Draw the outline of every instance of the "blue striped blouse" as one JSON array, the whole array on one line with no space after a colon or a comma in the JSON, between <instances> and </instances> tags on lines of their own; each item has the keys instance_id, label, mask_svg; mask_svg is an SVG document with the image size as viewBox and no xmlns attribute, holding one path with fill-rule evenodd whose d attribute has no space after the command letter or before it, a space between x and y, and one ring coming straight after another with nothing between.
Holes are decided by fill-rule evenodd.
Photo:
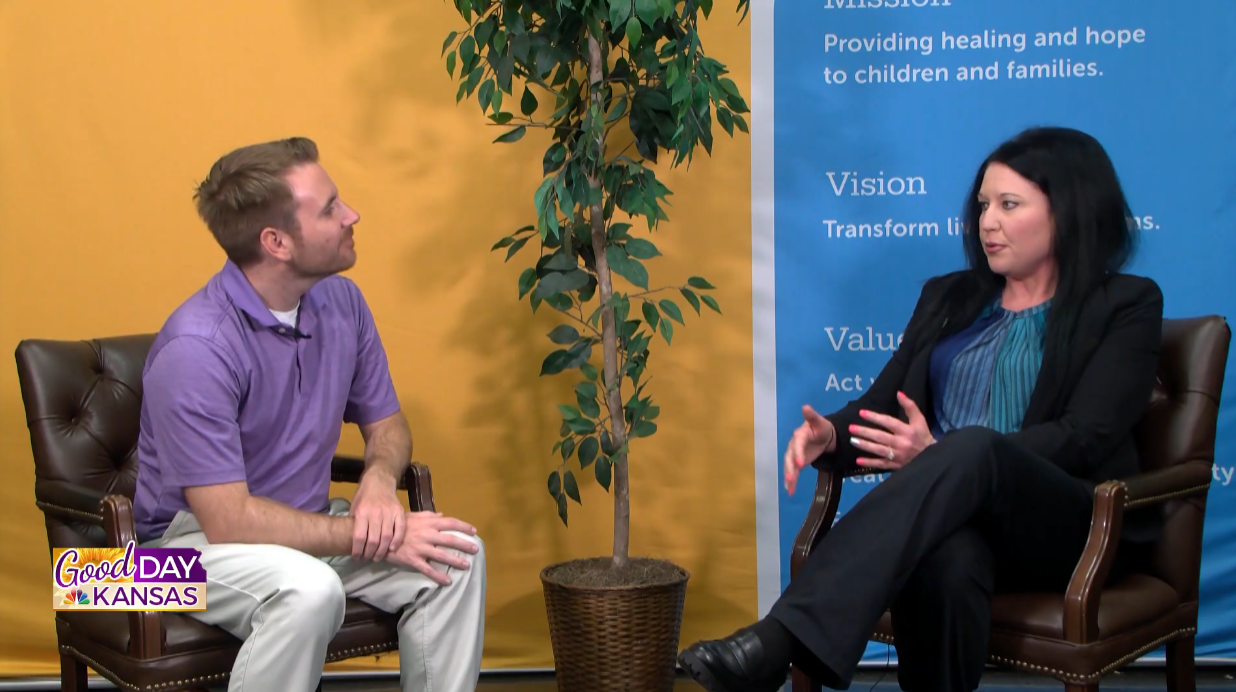
<instances>
[{"instance_id":1,"label":"blue striped blouse","mask_svg":"<svg viewBox=\"0 0 1236 692\"><path fill-rule=\"evenodd\" d=\"M938 439L946 433L965 426L983 426L1005 434L1019 429L1039 374L1050 301L1018 312L1007 311L997 302L985 310L971 326L941 341L931 354L930 381L934 410L933 435Z\"/></svg>"}]
</instances>

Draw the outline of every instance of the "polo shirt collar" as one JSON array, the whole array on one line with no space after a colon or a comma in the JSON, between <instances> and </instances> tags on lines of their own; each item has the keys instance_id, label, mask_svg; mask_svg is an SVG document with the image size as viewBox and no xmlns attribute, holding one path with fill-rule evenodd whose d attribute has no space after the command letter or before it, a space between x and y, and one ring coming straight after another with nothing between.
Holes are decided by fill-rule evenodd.
<instances>
[{"instance_id":1,"label":"polo shirt collar","mask_svg":"<svg viewBox=\"0 0 1236 692\"><path fill-rule=\"evenodd\" d=\"M286 330L286 326L276 318L253 287L241 269L232 260L227 260L221 273L222 286L233 304L247 314L254 322L263 327L278 331ZM297 332L303 336L311 336L316 328L315 302L314 291L312 287L301 299L298 314Z\"/></svg>"}]
</instances>

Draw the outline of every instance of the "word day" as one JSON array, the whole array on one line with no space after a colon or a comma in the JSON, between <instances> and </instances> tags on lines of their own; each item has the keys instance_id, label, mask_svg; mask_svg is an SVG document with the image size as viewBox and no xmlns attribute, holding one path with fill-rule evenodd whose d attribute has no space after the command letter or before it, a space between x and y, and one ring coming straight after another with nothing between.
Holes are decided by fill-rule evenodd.
<instances>
[{"instance_id":1,"label":"word day","mask_svg":"<svg viewBox=\"0 0 1236 692\"><path fill-rule=\"evenodd\" d=\"M190 548L140 548L131 540L125 548L56 548L53 552L53 610L131 610L178 611L205 610L207 581L205 569L200 561L200 552Z\"/></svg>"}]
</instances>

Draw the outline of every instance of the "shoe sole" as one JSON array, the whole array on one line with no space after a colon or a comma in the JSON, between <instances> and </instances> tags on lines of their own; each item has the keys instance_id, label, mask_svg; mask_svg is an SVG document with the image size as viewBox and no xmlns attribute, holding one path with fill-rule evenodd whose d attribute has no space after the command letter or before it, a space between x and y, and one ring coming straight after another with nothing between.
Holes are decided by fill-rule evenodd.
<instances>
[{"instance_id":1,"label":"shoe sole","mask_svg":"<svg viewBox=\"0 0 1236 692\"><path fill-rule=\"evenodd\" d=\"M679 663L688 674L699 684L710 692L734 692L730 689L722 685L705 665L689 650L681 653L679 657Z\"/></svg>"}]
</instances>

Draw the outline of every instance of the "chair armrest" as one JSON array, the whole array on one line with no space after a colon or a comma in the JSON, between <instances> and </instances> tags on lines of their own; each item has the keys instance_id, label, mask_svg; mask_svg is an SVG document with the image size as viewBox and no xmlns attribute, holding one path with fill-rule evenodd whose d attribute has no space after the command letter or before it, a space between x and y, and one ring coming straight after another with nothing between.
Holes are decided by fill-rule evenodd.
<instances>
[{"instance_id":1,"label":"chair armrest","mask_svg":"<svg viewBox=\"0 0 1236 692\"><path fill-rule=\"evenodd\" d=\"M1099 638L1098 615L1102 587L1107 579L1114 561L1121 533L1127 490L1125 481L1108 481L1096 487L1090 532L1085 547L1066 589L1064 605L1064 633L1066 641L1077 644L1089 643Z\"/></svg>"},{"instance_id":2,"label":"chair armrest","mask_svg":"<svg viewBox=\"0 0 1236 692\"><path fill-rule=\"evenodd\" d=\"M429 468L423 464L412 461L402 477L397 480L397 489L408 491L410 511L434 511L431 476ZM335 456L332 461L331 480L335 482L358 483L364 471L365 463L363 459L346 456Z\"/></svg>"},{"instance_id":3,"label":"chair armrest","mask_svg":"<svg viewBox=\"0 0 1236 692\"><path fill-rule=\"evenodd\" d=\"M1161 503L1171 499L1192 496L1204 496L1209 489L1213 472L1210 463L1201 461L1189 461L1156 471L1137 475L1124 481L1127 487L1126 510L1146 505Z\"/></svg>"},{"instance_id":4,"label":"chair armrest","mask_svg":"<svg viewBox=\"0 0 1236 692\"><path fill-rule=\"evenodd\" d=\"M792 550L790 564L791 578L797 575L805 564L811 553L831 528L834 522L838 508L845 476L859 474L838 470L822 469L818 471L815 493L806 517L795 539Z\"/></svg>"}]
</instances>

